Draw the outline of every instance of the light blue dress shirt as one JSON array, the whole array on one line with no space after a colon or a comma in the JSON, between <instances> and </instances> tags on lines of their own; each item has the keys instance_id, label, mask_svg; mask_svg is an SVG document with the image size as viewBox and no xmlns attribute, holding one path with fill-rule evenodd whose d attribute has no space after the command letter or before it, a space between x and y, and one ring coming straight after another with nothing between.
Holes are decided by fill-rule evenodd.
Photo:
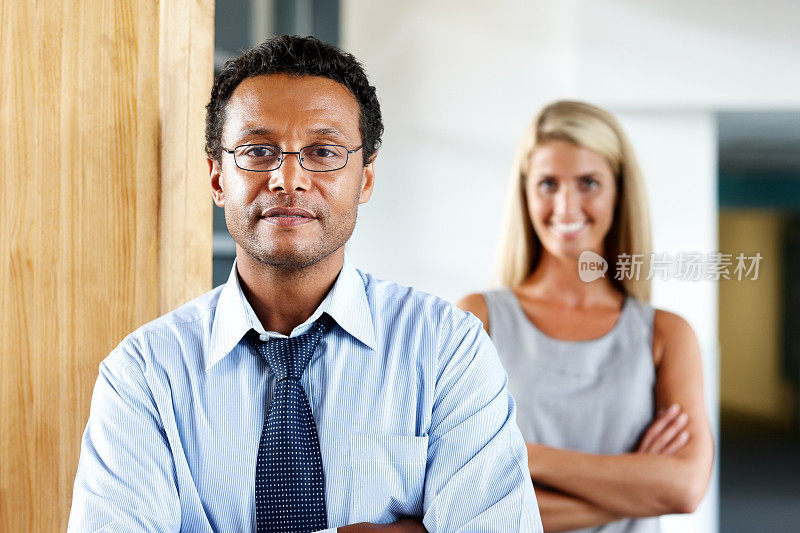
<instances>
[{"instance_id":1,"label":"light blue dress shirt","mask_svg":"<svg viewBox=\"0 0 800 533\"><path fill-rule=\"evenodd\" d=\"M526 448L515 422L515 405L506 388L507 378L495 350L477 319L439 298L361 273L346 258L338 279L313 315L292 331L290 337L304 333L322 313L328 313L337 323L321 341L302 379L316 421L324 467L329 531L356 522L390 523L404 516L421 517L428 532L540 532L541 522L527 466ZM101 364L82 444L68 531L255 532L254 478L260 435L275 383L273 373L243 335L253 328L263 339L284 336L264 330L243 293L234 267L228 282L130 334Z\"/></svg>"}]
</instances>

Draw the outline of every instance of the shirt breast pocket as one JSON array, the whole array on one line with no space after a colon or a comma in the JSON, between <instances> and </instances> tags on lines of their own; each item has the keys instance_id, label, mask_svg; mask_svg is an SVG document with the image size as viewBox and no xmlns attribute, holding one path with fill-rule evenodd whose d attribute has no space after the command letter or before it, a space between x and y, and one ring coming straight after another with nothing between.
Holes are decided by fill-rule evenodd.
<instances>
[{"instance_id":1,"label":"shirt breast pocket","mask_svg":"<svg viewBox=\"0 0 800 533\"><path fill-rule=\"evenodd\" d=\"M427 455L428 437L389 435L374 435L359 434L350 436L350 454L352 474L352 484L350 512L350 523L364 522L383 523L390 523L404 516L422 516L422 509Z\"/></svg>"}]
</instances>

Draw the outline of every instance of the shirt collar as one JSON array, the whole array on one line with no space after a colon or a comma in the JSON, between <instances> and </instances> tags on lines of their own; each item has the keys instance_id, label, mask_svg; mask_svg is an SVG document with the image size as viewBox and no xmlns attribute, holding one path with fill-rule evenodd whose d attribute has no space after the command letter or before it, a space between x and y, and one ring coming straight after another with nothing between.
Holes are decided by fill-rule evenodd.
<instances>
[{"instance_id":1,"label":"shirt collar","mask_svg":"<svg viewBox=\"0 0 800 533\"><path fill-rule=\"evenodd\" d=\"M371 349L376 350L377 346L374 321L367 297L363 278L354 266L347 255L345 255L343 267L334 285L309 321L313 322L324 312L328 313L344 330Z\"/></svg>"},{"instance_id":2,"label":"shirt collar","mask_svg":"<svg viewBox=\"0 0 800 533\"><path fill-rule=\"evenodd\" d=\"M333 286L316 310L310 317L291 332L290 336L300 335L324 313L328 314L348 333L373 350L377 348L374 322L367 298L363 279L346 254L343 266ZM265 331L244 294L239 281L235 260L228 280L222 289L218 300L211 331L211 348L206 360L206 370L210 370L215 364L227 356L252 328L260 335L283 336L277 333Z\"/></svg>"}]
</instances>

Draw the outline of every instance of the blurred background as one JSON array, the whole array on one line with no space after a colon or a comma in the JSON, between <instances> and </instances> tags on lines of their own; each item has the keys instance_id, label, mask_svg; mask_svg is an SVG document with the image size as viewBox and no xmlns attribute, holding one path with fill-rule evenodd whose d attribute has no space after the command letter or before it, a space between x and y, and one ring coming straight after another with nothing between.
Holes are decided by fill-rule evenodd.
<instances>
[{"instance_id":1,"label":"blurred background","mask_svg":"<svg viewBox=\"0 0 800 533\"><path fill-rule=\"evenodd\" d=\"M382 103L386 132L376 165L376 187L371 203L364 205L348 252L361 269L452 299L492 286L492 269L511 162L522 130L541 106L554 99L577 98L608 108L618 116L632 140L647 180L656 253L698 252L761 255L757 279L706 281L655 280L653 304L686 316L698 334L703 352L708 410L714 425L718 450L714 478L704 502L694 515L663 518L665 532L796 531L800 516L800 448L797 387L800 374L800 106L800 2L577 0L494 1L216 0L215 66L275 33L313 35L353 53L363 62ZM225 282L235 253L220 210L214 208L214 285Z\"/></svg>"}]
</instances>

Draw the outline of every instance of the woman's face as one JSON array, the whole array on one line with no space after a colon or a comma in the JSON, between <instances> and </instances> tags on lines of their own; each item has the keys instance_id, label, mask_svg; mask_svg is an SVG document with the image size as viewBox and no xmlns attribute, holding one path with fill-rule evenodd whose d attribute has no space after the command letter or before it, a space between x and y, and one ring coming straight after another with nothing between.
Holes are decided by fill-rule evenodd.
<instances>
[{"instance_id":1,"label":"woman's face","mask_svg":"<svg viewBox=\"0 0 800 533\"><path fill-rule=\"evenodd\" d=\"M617 192L616 181L610 166L604 157L593 151L562 140L551 140L537 147L532 154L526 186L529 212L533 227L543 246L544 252L559 258L577 259L583 251L590 250L603 256L605 238L612 224Z\"/></svg>"}]
</instances>

